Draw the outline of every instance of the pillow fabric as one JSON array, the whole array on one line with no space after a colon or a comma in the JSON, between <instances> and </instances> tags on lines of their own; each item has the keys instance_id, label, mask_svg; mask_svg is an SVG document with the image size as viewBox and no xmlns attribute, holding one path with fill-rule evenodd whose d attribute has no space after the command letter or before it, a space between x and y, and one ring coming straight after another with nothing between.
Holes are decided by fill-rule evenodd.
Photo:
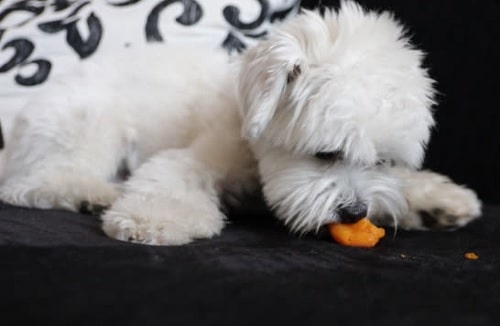
<instances>
[{"instance_id":1,"label":"pillow fabric","mask_svg":"<svg viewBox=\"0 0 500 326\"><path fill-rule=\"evenodd\" d=\"M273 24L297 12L301 0L52 0L40 1L18 0L0 0L0 120L6 145L14 116L34 92L42 90L57 76L69 71L83 60L92 60L108 51L121 51L133 47L141 47L160 42L168 46L174 46L182 44L199 44L208 48L224 47L229 54L239 53L259 39L266 36Z\"/></svg>"}]
</instances>

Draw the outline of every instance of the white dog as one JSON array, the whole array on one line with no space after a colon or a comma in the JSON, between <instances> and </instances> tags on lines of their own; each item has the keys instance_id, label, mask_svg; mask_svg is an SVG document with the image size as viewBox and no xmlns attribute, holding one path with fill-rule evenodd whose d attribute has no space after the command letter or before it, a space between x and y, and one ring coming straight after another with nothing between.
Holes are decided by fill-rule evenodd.
<instances>
[{"instance_id":1,"label":"white dog","mask_svg":"<svg viewBox=\"0 0 500 326\"><path fill-rule=\"evenodd\" d=\"M169 49L153 47L95 64L88 63L29 104L19 116L6 149L6 159L0 189L0 199L11 204L46 209L63 209L99 213L102 209L103 230L112 238L140 243L176 245L220 234L226 218L221 210L228 201L234 204L250 193L262 191L267 204L290 229L299 233L315 231L327 223L355 221L367 215L377 223L415 229L461 227L480 215L480 203L474 192L432 172L419 171L432 126L433 82L421 66L423 53L411 46L402 26L388 13L366 12L353 2L344 2L339 11L305 12L284 23L267 40L248 50L231 65L226 54L197 49Z\"/></svg>"}]
</instances>

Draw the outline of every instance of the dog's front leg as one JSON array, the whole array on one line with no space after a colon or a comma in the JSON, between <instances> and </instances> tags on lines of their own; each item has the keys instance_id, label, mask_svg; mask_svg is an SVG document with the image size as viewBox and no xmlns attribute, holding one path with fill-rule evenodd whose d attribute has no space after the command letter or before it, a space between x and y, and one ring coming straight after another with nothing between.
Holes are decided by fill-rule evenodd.
<instances>
[{"instance_id":1,"label":"dog's front leg","mask_svg":"<svg viewBox=\"0 0 500 326\"><path fill-rule=\"evenodd\" d=\"M220 233L224 225L225 216L219 209L219 199L216 189L216 185L220 178L219 172L203 162L196 151L191 148L166 150L155 155L136 170L125 185L123 194L102 217L104 232L111 237L120 240L153 245L179 245L188 243L195 239L212 237Z\"/></svg>"},{"instance_id":2,"label":"dog's front leg","mask_svg":"<svg viewBox=\"0 0 500 326\"><path fill-rule=\"evenodd\" d=\"M407 229L427 230L428 229L453 229L461 227L467 224L481 215L481 203L474 191L464 186L456 184L449 178L443 175L430 171L416 171L401 167L391 167L387 169L390 175L397 177L401 181L403 193L408 205L408 212L402 216L397 217L398 226ZM375 218L382 217L384 213L377 212ZM391 222L391 219L384 218L385 222Z\"/></svg>"},{"instance_id":3,"label":"dog's front leg","mask_svg":"<svg viewBox=\"0 0 500 326\"><path fill-rule=\"evenodd\" d=\"M188 148L164 150L152 157L135 171L125 185L123 194L102 217L104 230L106 234L119 240L158 245L178 245L188 243L195 239L212 237L219 234L224 227L225 216L220 209L221 203L220 196L224 193L239 195L252 190L256 185L256 175L254 159L246 144L238 135L239 130L236 124L230 124L220 128L210 128L201 132Z\"/></svg>"}]
</instances>

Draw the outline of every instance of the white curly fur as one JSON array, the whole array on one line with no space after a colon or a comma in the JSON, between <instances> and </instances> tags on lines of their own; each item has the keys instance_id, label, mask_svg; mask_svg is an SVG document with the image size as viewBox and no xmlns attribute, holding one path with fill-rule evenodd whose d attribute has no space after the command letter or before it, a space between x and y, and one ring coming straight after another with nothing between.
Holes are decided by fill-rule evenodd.
<instances>
[{"instance_id":1,"label":"white curly fur","mask_svg":"<svg viewBox=\"0 0 500 326\"><path fill-rule=\"evenodd\" d=\"M423 211L435 219L435 227L456 227L464 225L480 215L480 203L473 191L452 183L446 178L431 172L419 171L432 126L433 82L421 66L423 53L411 46L402 26L388 13L366 12L354 2L343 2L339 11L305 12L286 22L265 41L248 50L232 64L223 52L187 48L176 49L154 46L86 64L60 81L49 91L32 100L18 117L5 154L6 159L0 183L0 199L15 205L40 208L57 208L78 211L84 202L90 210L109 206L102 216L104 232L116 239L151 244L182 244L219 234L223 227L222 197L243 197L261 188L266 201L280 220L297 232L313 231L325 224L342 220L342 210L366 206L369 217L382 224L398 224L407 228L421 229L429 226L420 216ZM338 160L327 160L315 157L316 152L342 152ZM130 178L123 183L121 171L124 166L131 172Z\"/></svg>"}]
</instances>

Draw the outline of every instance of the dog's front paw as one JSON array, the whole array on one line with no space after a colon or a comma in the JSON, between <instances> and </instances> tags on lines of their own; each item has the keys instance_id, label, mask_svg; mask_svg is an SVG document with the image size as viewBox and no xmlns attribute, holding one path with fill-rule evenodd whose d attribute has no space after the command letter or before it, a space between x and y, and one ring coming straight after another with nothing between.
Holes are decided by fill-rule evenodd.
<instances>
[{"instance_id":1,"label":"dog's front paw","mask_svg":"<svg viewBox=\"0 0 500 326\"><path fill-rule=\"evenodd\" d=\"M481 203L475 192L465 187L456 184L445 178L437 180L435 179L427 185L426 194L421 200L413 200L411 203L411 210L419 223L417 228L445 230L459 228L480 217L481 213Z\"/></svg>"},{"instance_id":2,"label":"dog's front paw","mask_svg":"<svg viewBox=\"0 0 500 326\"><path fill-rule=\"evenodd\" d=\"M136 243L154 245L182 245L200 238L209 238L219 234L224 226L224 216L219 210L216 205L208 200L194 200L184 201L180 199L168 198L152 195L146 195L132 194L121 198L102 216L103 230L110 237L123 241L130 241Z\"/></svg>"},{"instance_id":3,"label":"dog's front paw","mask_svg":"<svg viewBox=\"0 0 500 326\"><path fill-rule=\"evenodd\" d=\"M418 211L424 227L431 229L454 229L464 226L481 215L481 204L475 193L469 189L460 187L457 185L452 185L457 189L450 189L451 187L444 191L441 197L437 198L433 201L429 202L429 206Z\"/></svg>"}]
</instances>

